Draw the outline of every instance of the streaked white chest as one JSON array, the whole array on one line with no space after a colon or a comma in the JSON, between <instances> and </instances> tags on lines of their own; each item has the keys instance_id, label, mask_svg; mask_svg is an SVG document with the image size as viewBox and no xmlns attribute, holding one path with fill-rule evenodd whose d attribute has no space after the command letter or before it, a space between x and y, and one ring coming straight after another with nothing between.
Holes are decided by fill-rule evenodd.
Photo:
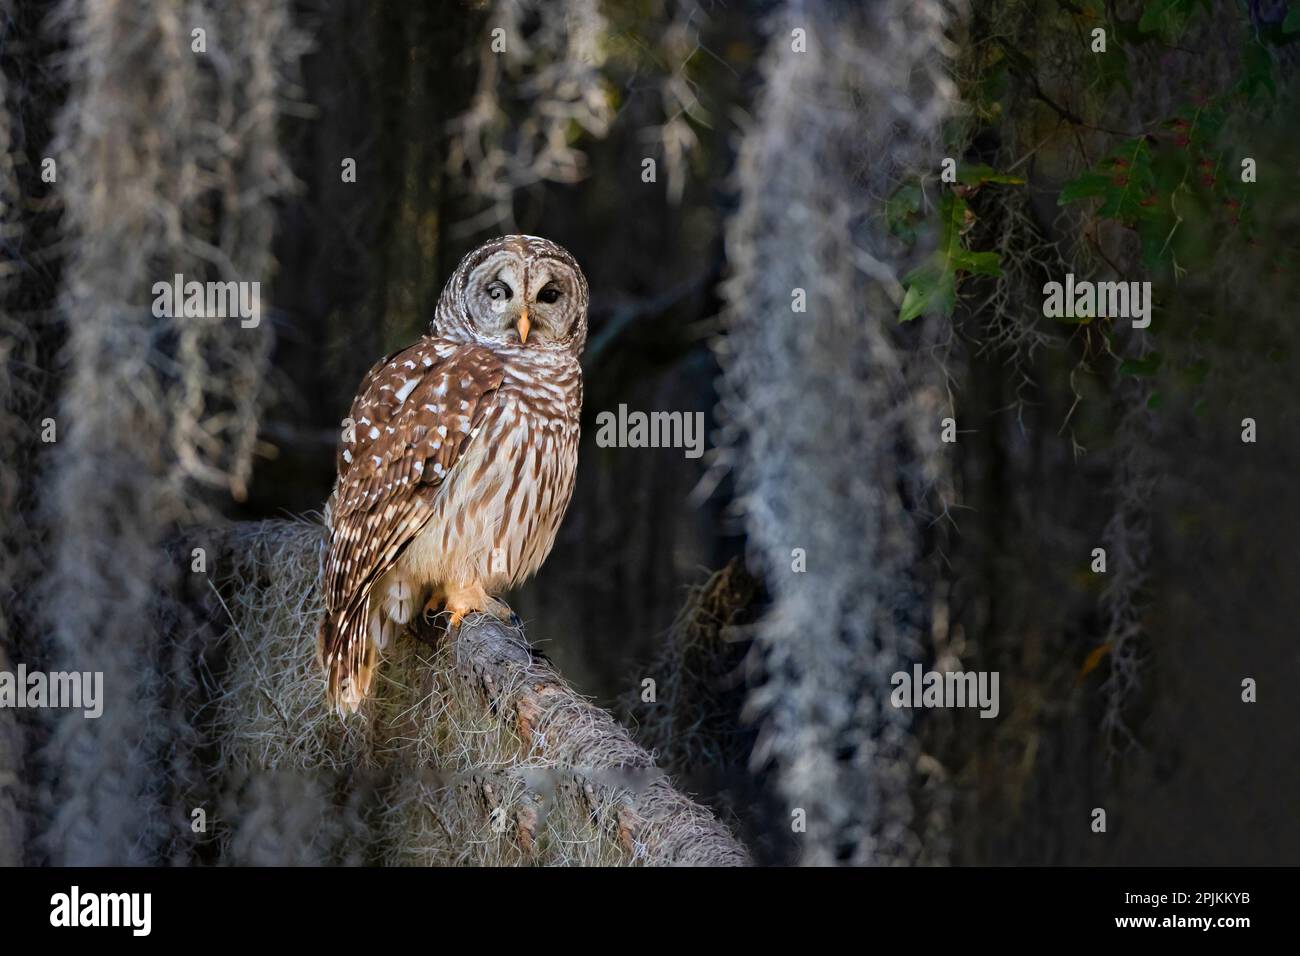
<instances>
[{"instance_id":1,"label":"streaked white chest","mask_svg":"<svg viewBox=\"0 0 1300 956\"><path fill-rule=\"evenodd\" d=\"M490 593L513 587L532 574L544 561L551 548L572 491L576 462L578 421L558 407L550 395L539 398L524 388L502 388L499 407L438 490L433 517L404 553L396 570L422 587L446 582L479 583Z\"/></svg>"}]
</instances>

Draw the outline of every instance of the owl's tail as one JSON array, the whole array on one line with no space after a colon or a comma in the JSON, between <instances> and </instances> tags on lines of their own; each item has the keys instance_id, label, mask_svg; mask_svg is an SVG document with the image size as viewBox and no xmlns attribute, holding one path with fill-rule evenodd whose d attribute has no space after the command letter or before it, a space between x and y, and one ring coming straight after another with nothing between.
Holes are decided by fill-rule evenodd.
<instances>
[{"instance_id":1,"label":"owl's tail","mask_svg":"<svg viewBox=\"0 0 1300 956\"><path fill-rule=\"evenodd\" d=\"M326 614L322 617L317 636L317 657L319 665L326 671L327 683L326 697L329 704L342 717L357 711L369 692L376 664L377 648L367 633L369 602L367 600L337 615Z\"/></svg>"}]
</instances>

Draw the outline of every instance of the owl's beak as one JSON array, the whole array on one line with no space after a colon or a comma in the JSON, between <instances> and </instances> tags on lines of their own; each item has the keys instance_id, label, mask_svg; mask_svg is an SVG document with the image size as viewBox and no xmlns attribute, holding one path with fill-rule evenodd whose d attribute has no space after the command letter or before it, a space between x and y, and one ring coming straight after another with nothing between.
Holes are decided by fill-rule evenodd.
<instances>
[{"instance_id":1,"label":"owl's beak","mask_svg":"<svg viewBox=\"0 0 1300 956\"><path fill-rule=\"evenodd\" d=\"M531 325L527 309L522 310L516 323L516 327L519 333L521 344L526 343L527 338Z\"/></svg>"}]
</instances>

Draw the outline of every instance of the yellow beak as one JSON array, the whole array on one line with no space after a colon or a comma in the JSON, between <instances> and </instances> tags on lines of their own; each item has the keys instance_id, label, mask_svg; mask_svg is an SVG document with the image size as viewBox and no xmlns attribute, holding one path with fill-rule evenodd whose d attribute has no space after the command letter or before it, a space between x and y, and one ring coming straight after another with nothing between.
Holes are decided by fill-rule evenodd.
<instances>
[{"instance_id":1,"label":"yellow beak","mask_svg":"<svg viewBox=\"0 0 1300 956\"><path fill-rule=\"evenodd\" d=\"M531 325L527 310L525 308L521 313L517 321L516 326L520 337L521 343L526 343L527 338Z\"/></svg>"}]
</instances>

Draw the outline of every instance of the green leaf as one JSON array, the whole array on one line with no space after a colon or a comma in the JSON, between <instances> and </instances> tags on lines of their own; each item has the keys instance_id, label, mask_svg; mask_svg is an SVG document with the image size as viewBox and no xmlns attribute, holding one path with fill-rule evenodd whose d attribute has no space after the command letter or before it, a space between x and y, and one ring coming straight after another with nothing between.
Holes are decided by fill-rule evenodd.
<instances>
[{"instance_id":1,"label":"green leaf","mask_svg":"<svg viewBox=\"0 0 1300 956\"><path fill-rule=\"evenodd\" d=\"M1122 86L1129 93L1133 92L1126 49L1121 42L1113 42L1108 45L1106 52L1091 55L1098 69L1098 88L1100 93L1104 94Z\"/></svg>"},{"instance_id":2,"label":"green leaf","mask_svg":"<svg viewBox=\"0 0 1300 956\"><path fill-rule=\"evenodd\" d=\"M1059 206L1087 198L1091 198L1105 195L1110 185L1110 177L1105 175L1091 172L1085 172L1062 188L1058 201Z\"/></svg>"},{"instance_id":3,"label":"green leaf","mask_svg":"<svg viewBox=\"0 0 1300 956\"><path fill-rule=\"evenodd\" d=\"M916 236L915 225L922 207L923 195L918 183L905 183L896 190L886 203L885 210L886 225L890 233L899 237L910 245L915 242Z\"/></svg>"},{"instance_id":4,"label":"green leaf","mask_svg":"<svg viewBox=\"0 0 1300 956\"><path fill-rule=\"evenodd\" d=\"M956 303L956 274L939 268L932 263L928 263L910 273L903 280L907 290L900 308L899 322L907 322L926 314L951 315Z\"/></svg>"},{"instance_id":5,"label":"green leaf","mask_svg":"<svg viewBox=\"0 0 1300 956\"><path fill-rule=\"evenodd\" d=\"M952 192L945 192L940 205L940 241L938 247L925 262L904 277L903 284L906 290L899 314L899 322L907 322L924 315L940 315L950 317L955 307L958 278L962 272L995 277L1001 275L1000 256L997 252L975 252L964 247L962 240L969 208L966 200Z\"/></svg>"},{"instance_id":6,"label":"green leaf","mask_svg":"<svg viewBox=\"0 0 1300 956\"><path fill-rule=\"evenodd\" d=\"M964 185L975 186L986 184L995 184L1018 185L1024 184L1025 179L1007 174L998 173L989 165L983 164L975 166L963 166L958 172L958 181Z\"/></svg>"},{"instance_id":7,"label":"green leaf","mask_svg":"<svg viewBox=\"0 0 1300 956\"><path fill-rule=\"evenodd\" d=\"M1145 138L1141 137L1125 142L1111 156L1063 187L1058 199L1060 205L1090 198L1103 199L1097 215L1129 225L1156 215L1147 198L1153 191L1154 185L1150 149Z\"/></svg>"},{"instance_id":8,"label":"green leaf","mask_svg":"<svg viewBox=\"0 0 1300 956\"><path fill-rule=\"evenodd\" d=\"M1173 43L1180 37L1192 15L1197 0L1152 0L1145 7L1138 24L1140 33L1156 33L1167 43Z\"/></svg>"},{"instance_id":9,"label":"green leaf","mask_svg":"<svg viewBox=\"0 0 1300 956\"><path fill-rule=\"evenodd\" d=\"M1273 74L1274 64L1268 49L1258 40L1246 43L1243 53L1243 77L1237 88L1249 99L1253 99L1258 92L1266 89L1271 96L1276 96L1276 86Z\"/></svg>"},{"instance_id":10,"label":"green leaf","mask_svg":"<svg viewBox=\"0 0 1300 956\"><path fill-rule=\"evenodd\" d=\"M1157 352L1152 352L1140 359L1124 360L1119 369L1119 374L1142 377L1149 377L1155 374L1160 367L1162 360L1161 354Z\"/></svg>"},{"instance_id":11,"label":"green leaf","mask_svg":"<svg viewBox=\"0 0 1300 956\"><path fill-rule=\"evenodd\" d=\"M956 270L987 276L997 277L1002 274L1000 263L1000 254L995 252L974 252L960 248L954 255L951 261Z\"/></svg>"},{"instance_id":12,"label":"green leaf","mask_svg":"<svg viewBox=\"0 0 1300 956\"><path fill-rule=\"evenodd\" d=\"M1282 24L1282 33L1287 34L1294 33L1300 31L1300 3L1293 3L1287 15Z\"/></svg>"}]
</instances>

